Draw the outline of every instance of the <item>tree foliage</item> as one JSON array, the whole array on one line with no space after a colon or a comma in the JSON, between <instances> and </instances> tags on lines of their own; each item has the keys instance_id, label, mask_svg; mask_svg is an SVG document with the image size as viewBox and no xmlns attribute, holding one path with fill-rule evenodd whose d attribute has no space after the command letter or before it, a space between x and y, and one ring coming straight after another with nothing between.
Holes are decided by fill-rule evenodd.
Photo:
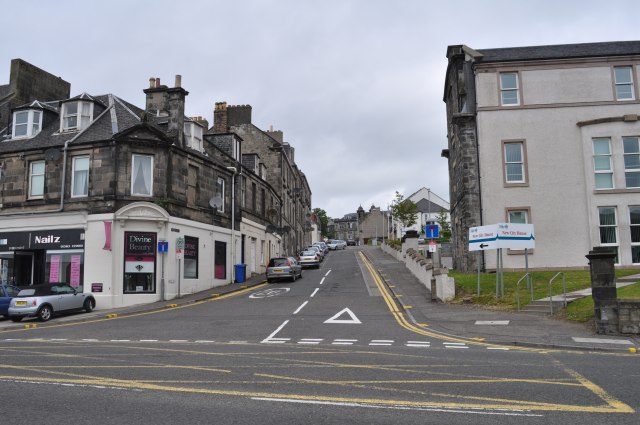
<instances>
[{"instance_id":1,"label":"tree foliage","mask_svg":"<svg viewBox=\"0 0 640 425\"><path fill-rule=\"evenodd\" d=\"M314 208L313 211L316 215L318 219L318 223L320 227L321 233L323 236L327 236L328 238L328 222L329 220L326 211L320 208Z\"/></svg>"},{"instance_id":2,"label":"tree foliage","mask_svg":"<svg viewBox=\"0 0 640 425\"><path fill-rule=\"evenodd\" d=\"M403 195L396 191L395 200L391 203L390 209L395 220L399 221L405 229L417 223L418 209L417 205L409 199L404 199Z\"/></svg>"}]
</instances>

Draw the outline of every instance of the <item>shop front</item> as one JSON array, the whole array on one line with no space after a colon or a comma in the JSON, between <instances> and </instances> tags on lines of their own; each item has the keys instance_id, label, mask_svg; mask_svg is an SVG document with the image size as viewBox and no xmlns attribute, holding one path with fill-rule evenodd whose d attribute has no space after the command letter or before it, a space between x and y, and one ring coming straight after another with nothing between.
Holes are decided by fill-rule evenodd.
<instances>
[{"instance_id":1,"label":"shop front","mask_svg":"<svg viewBox=\"0 0 640 425\"><path fill-rule=\"evenodd\" d=\"M18 232L0 232L0 282L21 287L49 283L65 283L82 290L83 285L85 246L85 229L58 229L56 230L22 231Z\"/></svg>"}]
</instances>

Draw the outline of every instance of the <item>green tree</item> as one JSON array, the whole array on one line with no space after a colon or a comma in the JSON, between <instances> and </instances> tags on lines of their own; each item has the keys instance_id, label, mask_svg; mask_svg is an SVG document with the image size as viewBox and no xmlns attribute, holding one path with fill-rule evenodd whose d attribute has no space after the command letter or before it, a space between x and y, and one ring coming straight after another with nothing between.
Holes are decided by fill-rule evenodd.
<instances>
[{"instance_id":1,"label":"green tree","mask_svg":"<svg viewBox=\"0 0 640 425\"><path fill-rule=\"evenodd\" d=\"M317 217L321 232L322 235L328 237L328 222L329 220L326 211L320 208L314 208L313 211Z\"/></svg>"},{"instance_id":2,"label":"green tree","mask_svg":"<svg viewBox=\"0 0 640 425\"><path fill-rule=\"evenodd\" d=\"M436 220L440 227L440 239L448 241L451 237L451 231L450 224L447 220L447 213L443 210L439 212Z\"/></svg>"},{"instance_id":3,"label":"green tree","mask_svg":"<svg viewBox=\"0 0 640 425\"><path fill-rule=\"evenodd\" d=\"M404 229L417 223L418 209L417 204L408 199L404 199L403 195L396 191L395 200L391 203L390 209L394 218L401 223Z\"/></svg>"}]
</instances>

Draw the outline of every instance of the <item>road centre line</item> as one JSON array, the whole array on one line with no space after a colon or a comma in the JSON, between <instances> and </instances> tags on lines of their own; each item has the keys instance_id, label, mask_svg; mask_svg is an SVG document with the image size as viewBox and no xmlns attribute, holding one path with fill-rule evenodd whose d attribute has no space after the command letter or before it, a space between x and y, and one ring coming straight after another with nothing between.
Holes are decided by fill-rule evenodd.
<instances>
[{"instance_id":1,"label":"road centre line","mask_svg":"<svg viewBox=\"0 0 640 425\"><path fill-rule=\"evenodd\" d=\"M299 309L296 309L293 313L293 315L295 315L303 309L301 308L304 308L308 303L308 301L306 301L303 303L297 308Z\"/></svg>"},{"instance_id":2,"label":"road centre line","mask_svg":"<svg viewBox=\"0 0 640 425\"><path fill-rule=\"evenodd\" d=\"M319 284L322 285L324 283L325 277L323 277L320 282Z\"/></svg>"},{"instance_id":3,"label":"road centre line","mask_svg":"<svg viewBox=\"0 0 640 425\"><path fill-rule=\"evenodd\" d=\"M314 297L314 296L319 290L319 288L316 288L312 294L311 293L310 297Z\"/></svg>"},{"instance_id":4,"label":"road centre line","mask_svg":"<svg viewBox=\"0 0 640 425\"><path fill-rule=\"evenodd\" d=\"M325 275L326 278L329 274L330 274L332 270L330 268Z\"/></svg>"}]
</instances>

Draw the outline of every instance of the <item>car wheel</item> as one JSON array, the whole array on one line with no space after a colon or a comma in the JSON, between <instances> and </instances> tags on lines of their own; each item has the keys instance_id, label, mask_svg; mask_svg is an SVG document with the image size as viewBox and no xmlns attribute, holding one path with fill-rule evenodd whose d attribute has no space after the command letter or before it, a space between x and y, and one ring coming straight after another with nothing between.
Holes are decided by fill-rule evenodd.
<instances>
[{"instance_id":1,"label":"car wheel","mask_svg":"<svg viewBox=\"0 0 640 425\"><path fill-rule=\"evenodd\" d=\"M38 310L37 316L40 321L45 322L51 319L53 312L52 308L49 306L45 305Z\"/></svg>"},{"instance_id":2,"label":"car wheel","mask_svg":"<svg viewBox=\"0 0 640 425\"><path fill-rule=\"evenodd\" d=\"M22 317L10 317L10 320L14 322L20 322L22 319Z\"/></svg>"},{"instance_id":3,"label":"car wheel","mask_svg":"<svg viewBox=\"0 0 640 425\"><path fill-rule=\"evenodd\" d=\"M92 311L95 306L94 301L91 299L87 299L84 301L83 308L87 313L88 313Z\"/></svg>"}]
</instances>

